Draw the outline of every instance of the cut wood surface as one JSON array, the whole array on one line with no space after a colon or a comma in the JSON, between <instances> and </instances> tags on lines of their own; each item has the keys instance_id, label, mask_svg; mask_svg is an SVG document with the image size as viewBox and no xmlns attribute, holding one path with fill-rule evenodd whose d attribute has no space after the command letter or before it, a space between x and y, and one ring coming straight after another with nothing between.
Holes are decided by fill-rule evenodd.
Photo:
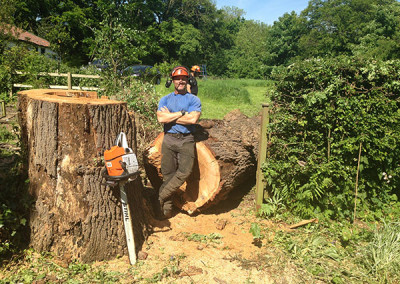
<instances>
[{"instance_id":1,"label":"cut wood surface","mask_svg":"<svg viewBox=\"0 0 400 284\"><path fill-rule=\"evenodd\" d=\"M256 164L260 124L260 117L248 118L237 110L225 115L224 120L202 120L197 126L197 130L195 134L197 158L192 173L185 184L181 188L174 200L175 205L179 208L186 211L190 214L203 211L209 207L227 198L229 192L242 186L247 186L253 184L255 180ZM161 164L161 148L163 137L162 132L146 150L144 154L144 162L147 175L153 186L158 190L162 183Z\"/></svg>"},{"instance_id":2,"label":"cut wood surface","mask_svg":"<svg viewBox=\"0 0 400 284\"><path fill-rule=\"evenodd\" d=\"M136 153L135 134L135 122L133 116L128 113L125 102L102 99L97 99L96 92L72 91L56 91L49 89L19 91L18 103L19 119L23 145L27 152L29 183L29 191L34 200L30 218L30 246L39 251L51 251L65 259L78 259L84 262L109 259L122 255L127 254L126 242L122 217L119 187L111 188L105 185L101 172L104 168L102 157L104 151L112 146L117 135L122 131L126 133L129 145ZM144 241L143 233L146 229L145 213L143 209L142 184L139 179L125 186L128 195L137 249Z\"/></svg>"}]
</instances>

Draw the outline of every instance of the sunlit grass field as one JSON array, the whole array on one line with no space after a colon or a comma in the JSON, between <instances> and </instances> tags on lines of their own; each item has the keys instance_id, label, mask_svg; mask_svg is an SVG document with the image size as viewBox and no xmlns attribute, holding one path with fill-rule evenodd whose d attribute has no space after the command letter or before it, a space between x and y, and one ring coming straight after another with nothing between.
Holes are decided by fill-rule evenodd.
<instances>
[{"instance_id":1,"label":"sunlit grass field","mask_svg":"<svg viewBox=\"0 0 400 284\"><path fill-rule=\"evenodd\" d=\"M273 85L272 81L265 80L243 79L213 79L209 77L206 79L198 79L199 91L198 95L202 103L202 119L222 119L226 114L235 109L240 109L241 112L250 117L257 115L261 110L261 104L269 101L268 96L269 91L272 89ZM173 86L165 88L165 79L160 83L162 84L156 86L156 90L163 96L173 91Z\"/></svg>"}]
</instances>

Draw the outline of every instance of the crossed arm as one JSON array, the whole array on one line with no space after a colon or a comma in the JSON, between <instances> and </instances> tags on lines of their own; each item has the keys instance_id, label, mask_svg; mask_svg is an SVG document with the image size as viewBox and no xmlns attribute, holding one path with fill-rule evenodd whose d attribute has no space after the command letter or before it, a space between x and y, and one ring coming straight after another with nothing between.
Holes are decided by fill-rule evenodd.
<instances>
[{"instance_id":1,"label":"crossed arm","mask_svg":"<svg viewBox=\"0 0 400 284\"><path fill-rule=\"evenodd\" d=\"M164 107L160 109L162 110L157 111L157 116L158 122L163 123L169 123L174 121L179 124L185 125L196 124L199 119L201 113L196 111L195 111L188 113L186 112L183 116L181 112L170 112L167 107Z\"/></svg>"}]
</instances>

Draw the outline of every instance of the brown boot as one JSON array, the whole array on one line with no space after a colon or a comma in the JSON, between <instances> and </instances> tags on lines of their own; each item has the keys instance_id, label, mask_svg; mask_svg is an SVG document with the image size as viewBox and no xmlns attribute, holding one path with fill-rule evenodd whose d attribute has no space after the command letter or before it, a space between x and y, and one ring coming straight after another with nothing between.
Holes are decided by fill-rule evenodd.
<instances>
[{"instance_id":1,"label":"brown boot","mask_svg":"<svg viewBox=\"0 0 400 284\"><path fill-rule=\"evenodd\" d=\"M173 215L173 205L172 200L169 199L167 200L163 203L162 211L163 209L163 215L167 218L171 218Z\"/></svg>"},{"instance_id":2,"label":"brown boot","mask_svg":"<svg viewBox=\"0 0 400 284\"><path fill-rule=\"evenodd\" d=\"M163 211L165 210L163 210L164 202L161 200L157 200L156 204L155 213L155 218L159 220L164 220L168 218L164 215Z\"/></svg>"}]
</instances>

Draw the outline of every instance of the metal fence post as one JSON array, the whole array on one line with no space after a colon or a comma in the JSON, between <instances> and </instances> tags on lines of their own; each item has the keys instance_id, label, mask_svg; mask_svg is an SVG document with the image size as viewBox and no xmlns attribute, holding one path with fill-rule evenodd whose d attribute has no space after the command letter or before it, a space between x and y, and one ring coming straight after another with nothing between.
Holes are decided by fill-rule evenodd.
<instances>
[{"instance_id":1,"label":"metal fence post","mask_svg":"<svg viewBox=\"0 0 400 284\"><path fill-rule=\"evenodd\" d=\"M267 127L269 123L269 104L263 103L262 106L262 116L261 127L259 147L258 156L257 168L256 181L256 214L260 209L264 199L264 191L266 184L263 177L263 173L261 169L263 163L265 162L267 153L268 140Z\"/></svg>"}]
</instances>

